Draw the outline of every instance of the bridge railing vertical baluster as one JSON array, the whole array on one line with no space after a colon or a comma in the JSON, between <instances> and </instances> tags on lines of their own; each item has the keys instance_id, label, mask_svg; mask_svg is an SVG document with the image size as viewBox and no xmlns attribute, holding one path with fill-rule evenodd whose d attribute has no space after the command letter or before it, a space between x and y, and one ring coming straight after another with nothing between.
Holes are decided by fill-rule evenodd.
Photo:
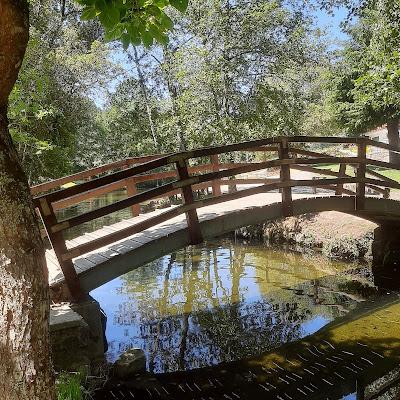
<instances>
[{"instance_id":1,"label":"bridge railing vertical baluster","mask_svg":"<svg viewBox=\"0 0 400 400\"><path fill-rule=\"evenodd\" d=\"M222 194L221 189L220 181L218 180L213 180L212 182L212 186L213 196L219 196ZM212 171L214 172L218 172L219 170L219 158L218 154L215 154L211 156L212 167Z\"/></svg>"},{"instance_id":2,"label":"bridge railing vertical baluster","mask_svg":"<svg viewBox=\"0 0 400 400\"><path fill-rule=\"evenodd\" d=\"M125 184L126 182L126 189L128 197L129 197L133 196L137 194L137 189L136 184L135 177L131 177L131 178L126 179ZM132 206L131 207L131 211L132 217L134 217L139 216L140 212L140 204L136 204ZM132 165L127 161L124 167L128 168Z\"/></svg>"},{"instance_id":3,"label":"bridge railing vertical baluster","mask_svg":"<svg viewBox=\"0 0 400 400\"><path fill-rule=\"evenodd\" d=\"M292 195L292 191L291 187L283 187L281 191L282 195L282 207L283 215L288 216L293 214ZM279 160L285 160L289 159L289 146L287 138L281 138L279 145ZM288 182L291 180L290 171L290 166L287 164L282 164L280 170L280 179L282 183Z\"/></svg>"},{"instance_id":4,"label":"bridge railing vertical baluster","mask_svg":"<svg viewBox=\"0 0 400 400\"><path fill-rule=\"evenodd\" d=\"M57 224L57 219L52 206L45 198L41 198L38 205L42 221L47 233L47 235L57 258L62 271L64 275L66 284L71 296L72 296L73 300L77 301L85 297L85 294L82 289L72 260L63 260L62 255L68 251L63 234L62 232L53 232L51 227Z\"/></svg>"},{"instance_id":5,"label":"bridge railing vertical baluster","mask_svg":"<svg viewBox=\"0 0 400 400\"><path fill-rule=\"evenodd\" d=\"M365 207L365 188L366 166L366 162L359 162L357 170L357 178L356 201L356 210L363 210ZM357 147L358 145L357 157L361 159L366 160L366 141L362 139L357 143Z\"/></svg>"},{"instance_id":6,"label":"bridge railing vertical baluster","mask_svg":"<svg viewBox=\"0 0 400 400\"><path fill-rule=\"evenodd\" d=\"M341 163L339 169L339 178L344 177L345 177L346 173L347 164ZM335 190L335 195L341 195L343 194L343 190L344 186L343 184L337 184L336 191Z\"/></svg>"},{"instance_id":7,"label":"bridge railing vertical baluster","mask_svg":"<svg viewBox=\"0 0 400 400\"><path fill-rule=\"evenodd\" d=\"M126 182L126 187L128 198L137 194L137 189L135 179L134 177L129 179ZM133 217L139 216L140 212L140 204L135 204L131 206L131 212Z\"/></svg>"},{"instance_id":8,"label":"bridge railing vertical baluster","mask_svg":"<svg viewBox=\"0 0 400 400\"><path fill-rule=\"evenodd\" d=\"M202 242L203 240L198 217L196 209L191 209L186 212L186 218L191 244L197 244ZM189 179L189 174L185 158L181 158L175 163L177 169L179 180L181 181ZM194 199L192 187L191 185L182 187L182 191L183 201L185 205L190 205L194 203Z\"/></svg>"}]
</instances>

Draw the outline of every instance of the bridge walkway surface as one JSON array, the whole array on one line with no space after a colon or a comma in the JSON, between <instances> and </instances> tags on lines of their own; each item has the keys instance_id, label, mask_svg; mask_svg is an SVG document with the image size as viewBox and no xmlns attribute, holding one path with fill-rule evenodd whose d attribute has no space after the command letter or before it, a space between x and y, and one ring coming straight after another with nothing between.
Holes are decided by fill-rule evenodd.
<instances>
[{"instance_id":1,"label":"bridge walkway surface","mask_svg":"<svg viewBox=\"0 0 400 400\"><path fill-rule=\"evenodd\" d=\"M185 246L184 237L179 237L178 232L187 230L188 226L185 215L180 215L174 218L107 246L100 248L81 257L74 258L73 262L77 273L80 277L83 288L88 291L93 289L126 271L127 272L137 266L143 265L152 260L173 251L172 246L178 246L178 248ZM281 197L280 193L269 193L255 195L241 199L206 207L199 210L198 215L200 224L213 219L231 214L237 216L238 212L248 210L255 211L267 205L280 202ZM102 237L108 234L144 221L160 214L165 210L160 209L128 219L127 219L66 241L67 248L71 248ZM64 282L64 276L53 249L46 251L46 260L49 272L49 285L54 286ZM137 255L123 266L120 257L133 252ZM295 199L307 198L316 196L300 194L292 196ZM141 248L145 249L146 254L138 253ZM174 238L172 244L167 241L170 237ZM191 244L188 240L186 245ZM221 235L223 229L221 225Z\"/></svg>"}]
</instances>

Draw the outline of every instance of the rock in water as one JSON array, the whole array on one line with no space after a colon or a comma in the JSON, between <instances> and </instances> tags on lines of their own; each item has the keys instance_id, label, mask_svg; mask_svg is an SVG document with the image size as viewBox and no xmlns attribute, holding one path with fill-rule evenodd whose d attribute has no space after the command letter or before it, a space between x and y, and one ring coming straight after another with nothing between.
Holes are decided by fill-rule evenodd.
<instances>
[{"instance_id":1,"label":"rock in water","mask_svg":"<svg viewBox=\"0 0 400 400\"><path fill-rule=\"evenodd\" d=\"M130 378L137 374L146 370L146 357L144 352L142 349L134 348L127 351L120 356L118 360L114 363L113 370L114 376L120 379L125 380Z\"/></svg>"}]
</instances>

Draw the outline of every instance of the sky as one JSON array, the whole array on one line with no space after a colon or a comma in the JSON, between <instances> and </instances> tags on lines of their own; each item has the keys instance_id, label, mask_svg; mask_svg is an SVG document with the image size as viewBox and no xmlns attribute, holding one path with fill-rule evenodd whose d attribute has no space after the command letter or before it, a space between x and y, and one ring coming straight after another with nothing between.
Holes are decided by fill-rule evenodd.
<instances>
[{"instance_id":1,"label":"sky","mask_svg":"<svg viewBox=\"0 0 400 400\"><path fill-rule=\"evenodd\" d=\"M348 10L342 7L335 10L334 15L330 15L325 11L320 10L315 13L317 26L321 27L326 29L328 34L334 39L341 41L346 39L347 35L341 31L340 27L340 23L345 20Z\"/></svg>"}]
</instances>

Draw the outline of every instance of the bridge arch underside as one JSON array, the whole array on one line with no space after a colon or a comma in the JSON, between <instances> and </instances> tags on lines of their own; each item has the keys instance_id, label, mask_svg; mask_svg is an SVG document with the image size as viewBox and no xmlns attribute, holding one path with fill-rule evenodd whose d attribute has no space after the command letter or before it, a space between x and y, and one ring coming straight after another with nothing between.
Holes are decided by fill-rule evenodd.
<instances>
[{"instance_id":1,"label":"bridge arch underside","mask_svg":"<svg viewBox=\"0 0 400 400\"><path fill-rule=\"evenodd\" d=\"M182 227L173 232L151 241L131 251L112 258L96 267L79 274L82 289L87 293L96 288L128 272L168 254L190 245L188 229ZM400 201L388 199L366 197L364 210L356 210L356 196L348 196L340 197L336 196L328 197L293 199L291 216L328 211L338 211L370 220L380 225L387 224L400 225ZM231 232L240 227L258 224L264 222L284 218L282 203L278 202L263 206L251 207L217 216L211 213L200 220L200 228L205 241Z\"/></svg>"}]
</instances>

